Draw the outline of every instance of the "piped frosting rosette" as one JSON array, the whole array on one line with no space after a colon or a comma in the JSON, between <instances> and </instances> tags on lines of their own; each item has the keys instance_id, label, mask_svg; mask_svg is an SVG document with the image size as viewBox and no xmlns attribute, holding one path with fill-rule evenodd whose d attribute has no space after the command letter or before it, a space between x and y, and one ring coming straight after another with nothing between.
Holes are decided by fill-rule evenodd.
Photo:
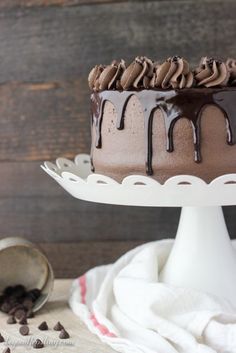
<instances>
[{"instance_id":1,"label":"piped frosting rosette","mask_svg":"<svg viewBox=\"0 0 236 353\"><path fill-rule=\"evenodd\" d=\"M168 59L162 64L155 66L154 73L150 85L151 87L155 88L170 89L168 88L177 89L188 88L192 87L193 83L193 74L190 69L188 62L183 58L176 56Z\"/></svg>"},{"instance_id":2,"label":"piped frosting rosette","mask_svg":"<svg viewBox=\"0 0 236 353\"><path fill-rule=\"evenodd\" d=\"M124 60L119 61L121 62L114 61L109 65L107 66L97 65L93 68L89 74L88 81L90 89L96 91L100 91L112 89L118 89L120 88L119 81L120 83L120 78L123 73L125 69L125 64Z\"/></svg>"},{"instance_id":3,"label":"piped frosting rosette","mask_svg":"<svg viewBox=\"0 0 236 353\"><path fill-rule=\"evenodd\" d=\"M194 73L194 77L198 86L212 87L219 86L224 87L222 86L227 86L230 74L228 69L226 63L210 58L205 57L201 59L199 66L195 71Z\"/></svg>"},{"instance_id":4,"label":"piped frosting rosette","mask_svg":"<svg viewBox=\"0 0 236 353\"><path fill-rule=\"evenodd\" d=\"M143 88L148 88L150 83L150 81L153 75L153 62L149 59L146 57L136 57L134 61L125 69L122 75L120 82L122 89L125 90Z\"/></svg>"}]
</instances>

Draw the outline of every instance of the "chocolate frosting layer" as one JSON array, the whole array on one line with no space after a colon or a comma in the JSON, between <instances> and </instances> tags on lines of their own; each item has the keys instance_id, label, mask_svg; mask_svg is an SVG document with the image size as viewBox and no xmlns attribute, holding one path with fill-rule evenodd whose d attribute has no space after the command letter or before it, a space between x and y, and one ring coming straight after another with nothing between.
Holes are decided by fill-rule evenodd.
<instances>
[{"instance_id":1,"label":"chocolate frosting layer","mask_svg":"<svg viewBox=\"0 0 236 353\"><path fill-rule=\"evenodd\" d=\"M229 71L225 63L211 58L210 58L205 57L201 59L199 66L195 71L195 73L194 77L197 83L197 86L202 86L209 87L220 86L222 87L227 85L229 78Z\"/></svg>"},{"instance_id":2,"label":"chocolate frosting layer","mask_svg":"<svg viewBox=\"0 0 236 353\"><path fill-rule=\"evenodd\" d=\"M148 175L152 175L152 136L153 114L156 109L161 109L165 123L167 144L166 150L171 153L174 149L173 131L176 121L182 118L186 118L191 122L193 133L194 155L194 159L197 163L201 162L201 114L204 108L208 105L213 105L219 108L225 116L226 122L227 138L227 142L230 146L236 143L236 88L184 88L186 89L166 90L167 91L159 90L125 91L121 92L115 91L105 91L97 93L93 93L91 97L93 114L92 119L96 132L96 137L95 148L102 148L102 136L101 136L103 116L103 112L106 101L112 102L117 114L117 129L121 130L125 128L125 123L124 119L126 106L131 96L136 95L141 104L143 112L146 140L146 171Z\"/></svg>"},{"instance_id":3,"label":"chocolate frosting layer","mask_svg":"<svg viewBox=\"0 0 236 353\"><path fill-rule=\"evenodd\" d=\"M155 66L155 70L150 86L154 88L158 88L167 89L171 88L175 89L179 89L192 87L193 83L193 74L190 69L188 62L183 58L175 56L167 59L163 64Z\"/></svg>"}]
</instances>

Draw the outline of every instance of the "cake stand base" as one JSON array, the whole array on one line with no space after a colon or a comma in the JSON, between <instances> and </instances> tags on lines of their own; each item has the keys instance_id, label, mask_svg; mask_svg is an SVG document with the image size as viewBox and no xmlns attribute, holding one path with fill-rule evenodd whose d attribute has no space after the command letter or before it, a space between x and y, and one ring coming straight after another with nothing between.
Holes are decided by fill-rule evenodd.
<instances>
[{"instance_id":1,"label":"cake stand base","mask_svg":"<svg viewBox=\"0 0 236 353\"><path fill-rule=\"evenodd\" d=\"M164 283L179 287L187 287L192 288L212 294L220 298L229 300L236 308L236 253L232 246L227 229L221 207L183 207L182 210L175 242L168 259L160 274L160 280Z\"/></svg>"},{"instance_id":2,"label":"cake stand base","mask_svg":"<svg viewBox=\"0 0 236 353\"><path fill-rule=\"evenodd\" d=\"M236 254L232 247L220 205L236 205L236 174L230 174L219 176L208 184L203 180L197 177L188 175L178 175L170 178L162 185L150 177L139 175L129 175L120 183L108 176L91 173L90 156L82 153L76 157L74 162L64 158L58 158L55 163L45 162L42 168L69 193L76 198L89 201L120 205L145 206L178 206L183 207L175 243L167 261L160 274L161 281L177 287L191 288L212 294L222 299L226 299L236 307Z\"/></svg>"}]
</instances>

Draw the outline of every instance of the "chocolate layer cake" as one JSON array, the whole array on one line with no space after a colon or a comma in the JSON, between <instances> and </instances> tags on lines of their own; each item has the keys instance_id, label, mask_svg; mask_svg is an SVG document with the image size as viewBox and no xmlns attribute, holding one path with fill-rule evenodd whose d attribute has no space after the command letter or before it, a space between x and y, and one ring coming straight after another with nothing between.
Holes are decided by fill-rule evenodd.
<instances>
[{"instance_id":1,"label":"chocolate layer cake","mask_svg":"<svg viewBox=\"0 0 236 353\"><path fill-rule=\"evenodd\" d=\"M91 158L93 170L97 173L109 176L118 181L129 175L137 174L150 176L162 183L169 178L176 175L185 174L197 176L209 182L218 176L236 172L236 65L234 60L230 59L226 62L205 58L201 59L199 66L195 69L191 70L186 60L179 57L172 57L161 63L156 63L145 57L138 57L127 67L124 61L114 62L107 66L97 66L89 73L89 85L93 92L91 96L92 106L92 137Z\"/></svg>"}]
</instances>

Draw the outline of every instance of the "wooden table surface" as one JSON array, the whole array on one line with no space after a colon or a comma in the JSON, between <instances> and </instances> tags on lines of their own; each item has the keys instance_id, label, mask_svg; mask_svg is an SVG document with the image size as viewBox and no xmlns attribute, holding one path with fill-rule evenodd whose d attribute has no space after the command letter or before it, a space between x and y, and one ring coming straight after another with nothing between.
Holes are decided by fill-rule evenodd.
<instances>
[{"instance_id":1,"label":"wooden table surface","mask_svg":"<svg viewBox=\"0 0 236 353\"><path fill-rule=\"evenodd\" d=\"M19 330L20 325L18 324L10 325L6 323L7 316L1 313L0 314L0 331L7 342L4 343L0 343L0 352L2 352L6 346L6 343L11 348L11 352L23 352L27 351L32 352L34 351L51 353L56 351L61 352L92 353L110 353L115 352L108 346L102 344L96 336L90 333L78 317L75 316L68 306L68 300L69 292L72 280L68 279L61 280L56 280L54 290L51 299L40 312L36 314L35 318L29 319L30 335L24 337L20 335ZM57 321L61 322L69 333L70 335L70 339L62 340L58 338L58 332L51 330ZM36 350L32 347L32 343L38 338L45 342L45 348L40 350ZM49 330L47 331L39 331L37 327L44 320L48 322Z\"/></svg>"}]
</instances>

